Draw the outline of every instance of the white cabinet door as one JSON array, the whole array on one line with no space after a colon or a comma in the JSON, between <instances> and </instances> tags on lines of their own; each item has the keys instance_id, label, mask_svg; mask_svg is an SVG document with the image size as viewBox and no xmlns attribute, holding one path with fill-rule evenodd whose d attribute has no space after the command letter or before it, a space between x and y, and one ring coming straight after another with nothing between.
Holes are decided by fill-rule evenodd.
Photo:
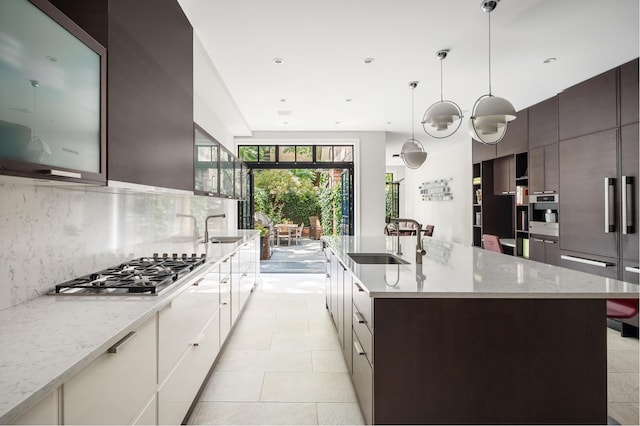
<instances>
[{"instance_id":1,"label":"white cabinet door","mask_svg":"<svg viewBox=\"0 0 640 426\"><path fill-rule=\"evenodd\" d=\"M214 361L219 351L219 315L218 311L207 325L191 344L190 348L185 354L164 384L160 388L158 394L158 424L180 424L184 418Z\"/></svg>"},{"instance_id":2,"label":"white cabinet door","mask_svg":"<svg viewBox=\"0 0 640 426\"><path fill-rule=\"evenodd\" d=\"M155 316L125 337L63 385L63 416L65 424L132 424L151 398L156 390L157 359L156 320Z\"/></svg>"},{"instance_id":3,"label":"white cabinet door","mask_svg":"<svg viewBox=\"0 0 640 426\"><path fill-rule=\"evenodd\" d=\"M163 383L178 361L190 347L195 338L218 310L219 300L219 267L215 266L211 271L173 300L170 305L161 310L159 316L159 383Z\"/></svg>"},{"instance_id":4,"label":"white cabinet door","mask_svg":"<svg viewBox=\"0 0 640 426\"><path fill-rule=\"evenodd\" d=\"M59 424L59 391L57 389L50 393L33 407L25 413L18 417L12 424L25 425L54 425Z\"/></svg>"},{"instance_id":5,"label":"white cabinet door","mask_svg":"<svg viewBox=\"0 0 640 426\"><path fill-rule=\"evenodd\" d=\"M157 399L155 395L154 395L147 405L139 415L133 424L136 425L158 425L157 416Z\"/></svg>"},{"instance_id":6,"label":"white cabinet door","mask_svg":"<svg viewBox=\"0 0 640 426\"><path fill-rule=\"evenodd\" d=\"M231 281L230 279L232 297L231 295L231 302L232 326L236 322L239 314L240 308L240 275L241 277L240 268L240 257L237 251L230 256L231 268Z\"/></svg>"}]
</instances>

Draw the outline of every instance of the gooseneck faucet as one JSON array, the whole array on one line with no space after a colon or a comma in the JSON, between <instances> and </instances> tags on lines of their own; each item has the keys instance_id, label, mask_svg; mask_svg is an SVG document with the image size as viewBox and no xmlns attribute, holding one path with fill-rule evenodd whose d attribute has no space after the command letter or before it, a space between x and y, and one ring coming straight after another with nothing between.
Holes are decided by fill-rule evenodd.
<instances>
[{"instance_id":1,"label":"gooseneck faucet","mask_svg":"<svg viewBox=\"0 0 640 426\"><path fill-rule=\"evenodd\" d=\"M204 241L206 244L209 240L208 231L208 223L209 219L214 218L225 218L226 216L223 212L222 214L212 215L207 216L205 220L205 224Z\"/></svg>"},{"instance_id":2,"label":"gooseneck faucet","mask_svg":"<svg viewBox=\"0 0 640 426\"><path fill-rule=\"evenodd\" d=\"M193 238L197 240L199 233L197 222L195 216L188 214L177 213L175 217L182 217L191 219L193 222Z\"/></svg>"},{"instance_id":3,"label":"gooseneck faucet","mask_svg":"<svg viewBox=\"0 0 640 426\"><path fill-rule=\"evenodd\" d=\"M387 217L386 219L387 223L395 223L399 226L400 222L406 222L413 223L417 227L416 232L417 239L416 246L416 264L422 264L422 258L426 253L423 247L422 242L422 225L417 221L412 219L396 218ZM400 234L400 230L398 228L398 249L400 252L400 244L399 240Z\"/></svg>"}]
</instances>

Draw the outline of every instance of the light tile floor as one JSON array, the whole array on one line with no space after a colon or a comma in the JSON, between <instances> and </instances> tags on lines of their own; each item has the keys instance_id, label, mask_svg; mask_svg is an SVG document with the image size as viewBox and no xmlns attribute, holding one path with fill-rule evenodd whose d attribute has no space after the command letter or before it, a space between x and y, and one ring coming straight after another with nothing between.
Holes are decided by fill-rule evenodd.
<instances>
[{"instance_id":1,"label":"light tile floor","mask_svg":"<svg viewBox=\"0 0 640 426\"><path fill-rule=\"evenodd\" d=\"M260 283L249 300L247 307L218 361L210 380L205 387L188 424L262 425L291 424L329 425L346 424L364 424L336 333L325 305L325 274L283 274L262 274Z\"/></svg>"},{"instance_id":2,"label":"light tile floor","mask_svg":"<svg viewBox=\"0 0 640 426\"><path fill-rule=\"evenodd\" d=\"M325 274L261 274L261 284L256 288L238 325L230 337L190 419L189 424L261 425L292 424L330 425L345 424L364 424L340 349L337 334L325 306L324 292ZM608 352L608 415L621 424L639 425L639 339L622 338L618 332L607 328Z\"/></svg>"}]
</instances>

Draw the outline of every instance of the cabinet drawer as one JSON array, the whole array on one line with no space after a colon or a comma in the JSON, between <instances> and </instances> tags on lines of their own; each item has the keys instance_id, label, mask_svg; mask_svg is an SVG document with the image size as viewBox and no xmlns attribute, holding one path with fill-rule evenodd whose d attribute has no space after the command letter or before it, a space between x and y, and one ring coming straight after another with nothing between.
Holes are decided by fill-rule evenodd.
<instances>
[{"instance_id":1,"label":"cabinet drawer","mask_svg":"<svg viewBox=\"0 0 640 426\"><path fill-rule=\"evenodd\" d=\"M167 379L161 386L158 395L158 424L180 424L184 418L214 361L219 349L219 316L215 315L207 326L192 343L190 348Z\"/></svg>"},{"instance_id":2,"label":"cabinet drawer","mask_svg":"<svg viewBox=\"0 0 640 426\"><path fill-rule=\"evenodd\" d=\"M116 353L106 352L63 385L63 411L65 424L132 424L154 394L156 387L157 360L156 353L156 322L154 316L135 331L111 347Z\"/></svg>"},{"instance_id":3,"label":"cabinet drawer","mask_svg":"<svg viewBox=\"0 0 640 426\"><path fill-rule=\"evenodd\" d=\"M359 343L362 347L364 354L371 365L373 365L372 346L372 336L370 331L366 324L362 314L358 311L355 305L353 307L353 328L354 332L358 339ZM354 352L354 356L357 356L358 354Z\"/></svg>"},{"instance_id":4,"label":"cabinet drawer","mask_svg":"<svg viewBox=\"0 0 640 426\"><path fill-rule=\"evenodd\" d=\"M355 308L364 318L366 327L371 330L373 329L372 316L372 300L368 294L364 289L362 284L353 279L353 303Z\"/></svg>"},{"instance_id":5,"label":"cabinet drawer","mask_svg":"<svg viewBox=\"0 0 640 426\"><path fill-rule=\"evenodd\" d=\"M159 383L163 382L171 370L189 347L195 337L216 313L219 307L219 279L217 269L215 272L208 274L201 280L186 290L172 301L170 305L160 311L159 318Z\"/></svg>"},{"instance_id":6,"label":"cabinet drawer","mask_svg":"<svg viewBox=\"0 0 640 426\"><path fill-rule=\"evenodd\" d=\"M373 375L371 366L364 355L359 355L354 345L359 342L357 336L354 332L353 337L354 346L353 365L353 372L352 379L363 417L366 424L373 424Z\"/></svg>"}]
</instances>

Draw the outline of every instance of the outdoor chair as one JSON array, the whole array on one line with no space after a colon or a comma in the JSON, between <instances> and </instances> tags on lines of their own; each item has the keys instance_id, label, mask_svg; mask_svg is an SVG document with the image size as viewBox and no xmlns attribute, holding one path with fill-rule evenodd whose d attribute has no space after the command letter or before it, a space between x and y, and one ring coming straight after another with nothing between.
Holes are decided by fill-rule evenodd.
<instances>
[{"instance_id":1,"label":"outdoor chair","mask_svg":"<svg viewBox=\"0 0 640 426\"><path fill-rule=\"evenodd\" d=\"M291 246L291 236L292 238L291 230L292 230L290 226L288 225L277 225L276 227L277 245L280 245L280 240L282 239L286 239L289 246L290 244Z\"/></svg>"},{"instance_id":2,"label":"outdoor chair","mask_svg":"<svg viewBox=\"0 0 640 426\"><path fill-rule=\"evenodd\" d=\"M304 223L302 223L296 228L296 232L295 239L297 245L298 241L301 245L302 241L302 232L304 227Z\"/></svg>"}]
</instances>

